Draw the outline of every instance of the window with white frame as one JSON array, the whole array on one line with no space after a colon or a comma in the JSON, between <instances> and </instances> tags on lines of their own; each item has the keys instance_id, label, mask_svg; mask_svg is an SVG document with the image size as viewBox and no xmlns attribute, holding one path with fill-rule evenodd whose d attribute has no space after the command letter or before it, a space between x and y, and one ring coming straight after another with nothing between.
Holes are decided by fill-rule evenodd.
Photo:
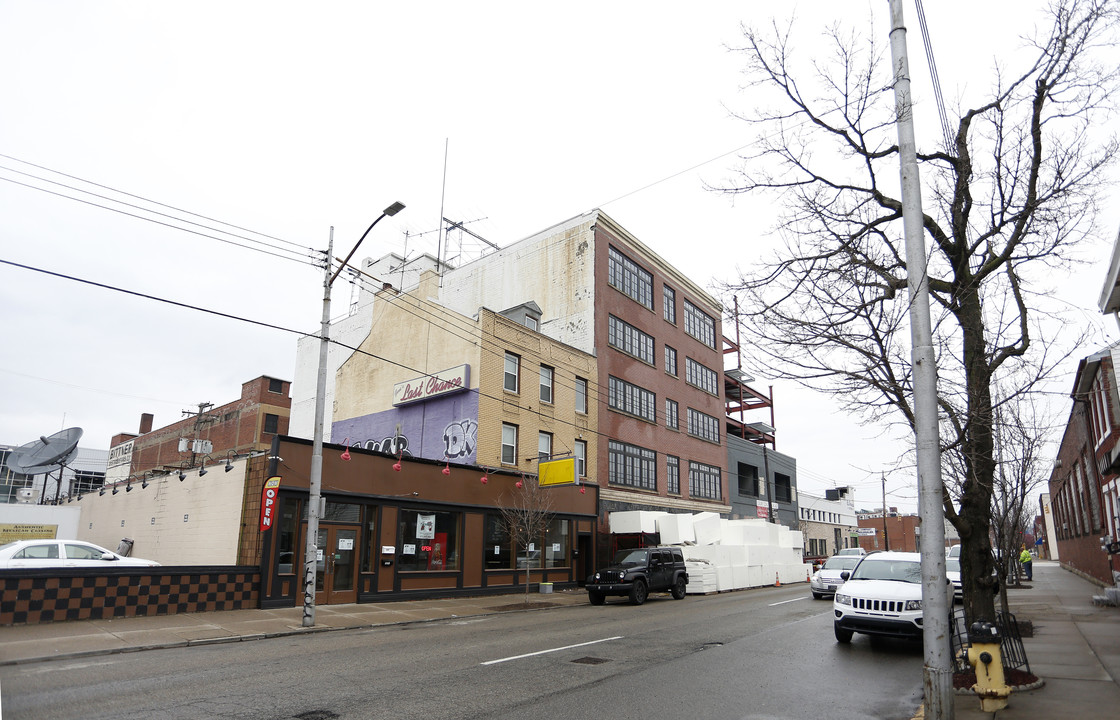
<instances>
[{"instance_id":1,"label":"window with white frame","mask_svg":"<svg viewBox=\"0 0 1120 720\"><path fill-rule=\"evenodd\" d=\"M501 460L503 464L517 464L517 459L518 431L518 426L513 424L503 423L502 430Z\"/></svg>"},{"instance_id":2,"label":"window with white frame","mask_svg":"<svg viewBox=\"0 0 1120 720\"><path fill-rule=\"evenodd\" d=\"M652 275L629 258L617 250L613 246L608 248L608 283L642 305L651 310L653 309L652 292Z\"/></svg>"},{"instance_id":3,"label":"window with white frame","mask_svg":"<svg viewBox=\"0 0 1120 720\"><path fill-rule=\"evenodd\" d=\"M713 370L691 358L686 357L686 382L711 394L718 396L719 392L718 385L718 374Z\"/></svg>"},{"instance_id":4,"label":"window with white frame","mask_svg":"<svg viewBox=\"0 0 1120 720\"><path fill-rule=\"evenodd\" d=\"M520 357L512 353L506 352L504 364L504 390L516 393L519 392L519 379Z\"/></svg>"},{"instance_id":5,"label":"window with white frame","mask_svg":"<svg viewBox=\"0 0 1120 720\"><path fill-rule=\"evenodd\" d=\"M656 491L656 453L652 450L614 440L608 440L609 458L609 484L619 485L654 491Z\"/></svg>"},{"instance_id":6,"label":"window with white frame","mask_svg":"<svg viewBox=\"0 0 1120 720\"><path fill-rule=\"evenodd\" d=\"M611 314L608 319L608 341L611 346L627 354L637 358L651 365L655 365L654 356L654 341L653 337Z\"/></svg>"},{"instance_id":7,"label":"window with white frame","mask_svg":"<svg viewBox=\"0 0 1120 720\"><path fill-rule=\"evenodd\" d=\"M721 499L721 471L719 467L693 461L689 461L689 492L691 497L710 499Z\"/></svg>"},{"instance_id":8,"label":"window with white frame","mask_svg":"<svg viewBox=\"0 0 1120 720\"><path fill-rule=\"evenodd\" d=\"M683 300L684 310L684 328L686 333L711 348L716 349L715 324L714 319L702 310L693 304L687 298Z\"/></svg>"},{"instance_id":9,"label":"window with white frame","mask_svg":"<svg viewBox=\"0 0 1120 720\"><path fill-rule=\"evenodd\" d=\"M687 429L688 434L711 442L720 443L720 421L716 418L707 414L692 408L688 408Z\"/></svg>"},{"instance_id":10,"label":"window with white frame","mask_svg":"<svg viewBox=\"0 0 1120 720\"><path fill-rule=\"evenodd\" d=\"M538 445L538 458L541 460L546 460L550 458L552 454L552 434L547 432L541 431L539 432Z\"/></svg>"},{"instance_id":11,"label":"window with white frame","mask_svg":"<svg viewBox=\"0 0 1120 720\"><path fill-rule=\"evenodd\" d=\"M575 412L583 414L587 414L588 410L588 380L580 377L576 377L575 382Z\"/></svg>"},{"instance_id":12,"label":"window with white frame","mask_svg":"<svg viewBox=\"0 0 1120 720\"><path fill-rule=\"evenodd\" d=\"M577 476L582 477L587 477L587 470L586 466L587 454L587 442L583 440L575 440L574 445L574 454L576 461Z\"/></svg>"},{"instance_id":13,"label":"window with white frame","mask_svg":"<svg viewBox=\"0 0 1120 720\"><path fill-rule=\"evenodd\" d=\"M540 401L543 403L553 403L553 391L554 369L543 364L540 369Z\"/></svg>"},{"instance_id":14,"label":"window with white frame","mask_svg":"<svg viewBox=\"0 0 1120 720\"><path fill-rule=\"evenodd\" d=\"M1097 446L1106 439L1111 429L1108 408L1108 394L1105 379L1105 373L1099 369L1094 380L1089 395L1092 423Z\"/></svg>"},{"instance_id":15,"label":"window with white frame","mask_svg":"<svg viewBox=\"0 0 1120 720\"><path fill-rule=\"evenodd\" d=\"M656 422L655 411L656 396L653 392L610 375L608 390L608 404L610 408L636 416L651 422Z\"/></svg>"}]
</instances>

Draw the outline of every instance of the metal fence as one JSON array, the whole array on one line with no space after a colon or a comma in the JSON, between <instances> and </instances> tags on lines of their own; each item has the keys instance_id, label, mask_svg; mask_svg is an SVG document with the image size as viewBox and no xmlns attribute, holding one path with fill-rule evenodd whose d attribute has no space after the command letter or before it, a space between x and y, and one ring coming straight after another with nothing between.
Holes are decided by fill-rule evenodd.
<instances>
[{"instance_id":1,"label":"metal fence","mask_svg":"<svg viewBox=\"0 0 1120 720\"><path fill-rule=\"evenodd\" d=\"M1026 655L1017 621L1014 615L997 612L995 624L1000 631L1002 664L1005 669L1016 669L1030 673L1029 663ZM950 612L950 619L953 666L954 673L972 672L973 668L968 662L966 654L971 645L963 608L952 608Z\"/></svg>"}]
</instances>

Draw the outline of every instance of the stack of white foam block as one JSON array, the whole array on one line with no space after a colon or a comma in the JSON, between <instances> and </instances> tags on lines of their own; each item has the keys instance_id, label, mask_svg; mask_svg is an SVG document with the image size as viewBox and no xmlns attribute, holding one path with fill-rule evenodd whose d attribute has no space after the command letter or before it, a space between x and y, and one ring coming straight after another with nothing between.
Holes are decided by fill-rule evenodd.
<instances>
[{"instance_id":1,"label":"stack of white foam block","mask_svg":"<svg viewBox=\"0 0 1120 720\"><path fill-rule=\"evenodd\" d=\"M760 519L728 520L720 518L717 513L682 514L642 511L611 512L609 519L612 533L659 532L663 545L682 545L689 574L688 593L703 594L783 583L806 582L812 567L802 561L803 533Z\"/></svg>"}]
</instances>

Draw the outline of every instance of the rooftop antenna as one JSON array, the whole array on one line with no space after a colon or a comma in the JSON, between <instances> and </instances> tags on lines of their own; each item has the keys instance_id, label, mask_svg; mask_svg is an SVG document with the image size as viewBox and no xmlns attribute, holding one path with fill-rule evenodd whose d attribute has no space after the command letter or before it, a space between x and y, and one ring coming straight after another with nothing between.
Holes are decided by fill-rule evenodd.
<instances>
[{"instance_id":1,"label":"rooftop antenna","mask_svg":"<svg viewBox=\"0 0 1120 720\"><path fill-rule=\"evenodd\" d=\"M443 217L445 200L446 186L447 163L449 143L449 139L445 137L445 154L442 185L441 192L441 203L440 212L441 218ZM441 222L437 244L437 269L439 273L440 281L440 286L442 289L443 277L442 242L444 234L443 226Z\"/></svg>"},{"instance_id":2,"label":"rooftop antenna","mask_svg":"<svg viewBox=\"0 0 1120 720\"><path fill-rule=\"evenodd\" d=\"M16 448L8 458L7 463L10 469L16 472L32 476L46 473L40 504L44 504L49 476L57 467L59 475L56 489L55 504L60 500L63 470L77 453L77 445L84 431L78 427L72 427L60 431L48 437L43 435L37 440Z\"/></svg>"}]
</instances>

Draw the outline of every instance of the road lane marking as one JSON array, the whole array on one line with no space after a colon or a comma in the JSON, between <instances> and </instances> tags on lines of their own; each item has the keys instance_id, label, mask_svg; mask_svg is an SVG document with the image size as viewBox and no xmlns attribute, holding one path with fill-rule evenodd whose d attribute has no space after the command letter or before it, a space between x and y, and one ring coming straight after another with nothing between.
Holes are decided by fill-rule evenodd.
<instances>
[{"instance_id":1,"label":"road lane marking","mask_svg":"<svg viewBox=\"0 0 1120 720\"><path fill-rule=\"evenodd\" d=\"M571 645L514 656L483 662L480 665L492 665L514 660L575 648L621 639L624 636L614 636L612 637Z\"/></svg>"},{"instance_id":2,"label":"road lane marking","mask_svg":"<svg viewBox=\"0 0 1120 720\"><path fill-rule=\"evenodd\" d=\"M768 607L773 607L775 606L803 600L808 599L805 597L800 597L792 599L769 604Z\"/></svg>"}]
</instances>

